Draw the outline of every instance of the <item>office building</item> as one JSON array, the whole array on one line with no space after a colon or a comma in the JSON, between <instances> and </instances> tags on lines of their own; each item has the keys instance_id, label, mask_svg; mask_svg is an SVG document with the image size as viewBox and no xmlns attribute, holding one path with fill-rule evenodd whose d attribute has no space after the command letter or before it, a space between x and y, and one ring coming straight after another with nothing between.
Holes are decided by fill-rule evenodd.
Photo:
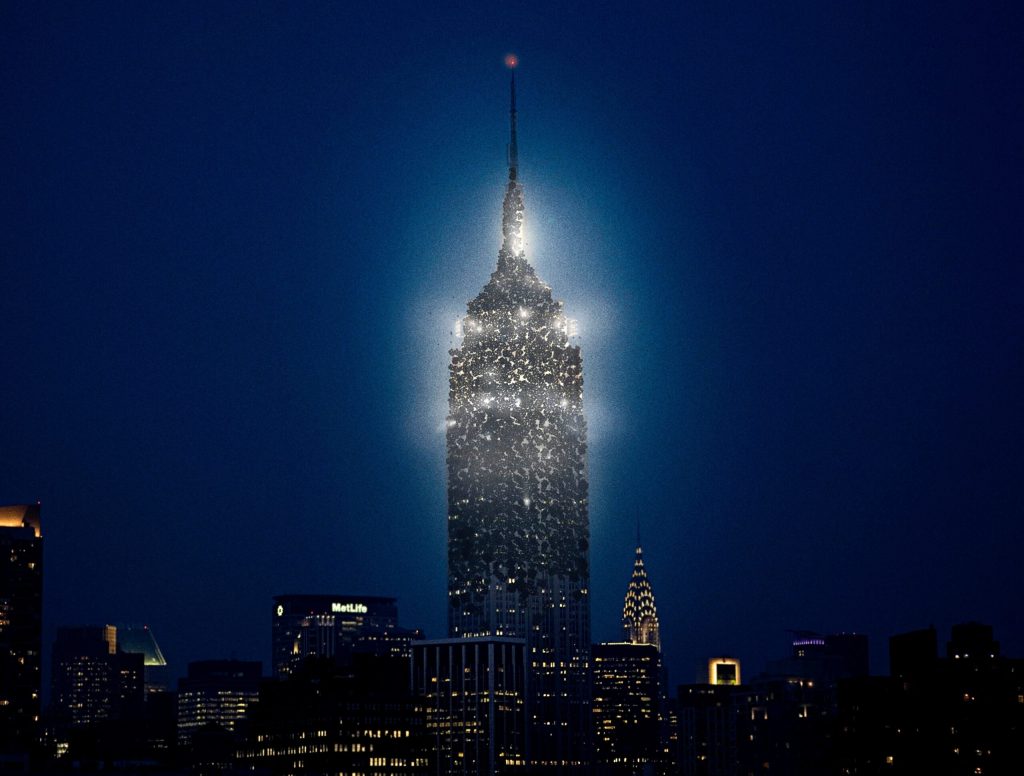
<instances>
[{"instance_id":1,"label":"office building","mask_svg":"<svg viewBox=\"0 0 1024 776\"><path fill-rule=\"evenodd\" d=\"M422 641L413 645L412 686L414 694L423 700L427 735L435 756L431 764L431 773L441 776L482 776L523 771L526 765L527 729L526 701L527 665L524 640L504 638L469 638Z\"/></svg>"},{"instance_id":2,"label":"office building","mask_svg":"<svg viewBox=\"0 0 1024 776\"><path fill-rule=\"evenodd\" d=\"M298 776L302 774L361 774L365 776L400 776L426 774L429 754L423 734L424 715L420 703L409 689L409 658L354 653L349 666L340 666L330 658L307 660L284 679L263 681L257 703L250 708L245 726L245 738L238 748L237 767L275 776Z\"/></svg>"},{"instance_id":3,"label":"office building","mask_svg":"<svg viewBox=\"0 0 1024 776\"><path fill-rule=\"evenodd\" d=\"M457 326L462 343L451 351L447 437L449 637L456 638L519 638L527 641L531 763L534 768L558 771L584 767L589 753L589 654L590 648L588 491L582 362L579 346L572 344L574 326L526 258L523 193L518 174L515 81L511 85L509 171L503 206L502 242L495 271Z\"/></svg>"},{"instance_id":4,"label":"office building","mask_svg":"<svg viewBox=\"0 0 1024 776\"><path fill-rule=\"evenodd\" d=\"M643 560L643 552L638 535L632 574L625 593L622 618L624 642L596 644L592 648L592 663L593 764L598 773L621 774L665 772L673 758L672 743L676 733L673 724L675 717L665 691L667 677L661 658L660 628L653 591Z\"/></svg>"},{"instance_id":5,"label":"office building","mask_svg":"<svg viewBox=\"0 0 1024 776\"><path fill-rule=\"evenodd\" d=\"M144 693L144 655L140 653L127 654L119 651L117 645L117 628L111 625L101 626L63 627L58 629L52 657L52 703L57 721L63 726L74 728L89 726L108 720L125 719L141 715Z\"/></svg>"},{"instance_id":6,"label":"office building","mask_svg":"<svg viewBox=\"0 0 1024 776\"><path fill-rule=\"evenodd\" d=\"M166 691L168 686L168 665L151 629L146 625L116 625L117 647L119 651L128 654L139 654L143 655L144 677L144 687L147 697L155 693Z\"/></svg>"},{"instance_id":7,"label":"office building","mask_svg":"<svg viewBox=\"0 0 1024 776\"><path fill-rule=\"evenodd\" d=\"M676 709L678 717L677 761L681 776L738 776L740 711L733 701L734 684L706 684L702 683L679 686Z\"/></svg>"},{"instance_id":8,"label":"office building","mask_svg":"<svg viewBox=\"0 0 1024 776\"><path fill-rule=\"evenodd\" d=\"M593 742L595 771L601 774L627 774L642 773L661 759L661 749L663 705L661 695L661 662L658 648L653 644L623 643L603 643L592 646L593 685L592 708L595 729Z\"/></svg>"},{"instance_id":9,"label":"office building","mask_svg":"<svg viewBox=\"0 0 1024 776\"><path fill-rule=\"evenodd\" d=\"M251 704L258 698L263 666L257 661L223 660L206 660L189 662L187 675L178 681L177 727L179 744L188 745L196 731L212 726L225 731L234 732L238 723L245 717Z\"/></svg>"},{"instance_id":10,"label":"office building","mask_svg":"<svg viewBox=\"0 0 1024 776\"><path fill-rule=\"evenodd\" d=\"M987 776L1024 773L1024 660L1004 657L989 625L971 622L953 626L944 657L938 656L938 636L934 628L896 635L890 639L890 676L839 683L838 767L848 773L938 774Z\"/></svg>"},{"instance_id":11,"label":"office building","mask_svg":"<svg viewBox=\"0 0 1024 776\"><path fill-rule=\"evenodd\" d=\"M283 678L297 671L302 662L310 658L329 658L341 665L347 665L356 653L408 657L411 642L423 637L420 631L398 627L397 599L384 597L315 594L311 595L280 595L273 598L272 625L272 663L275 677Z\"/></svg>"},{"instance_id":12,"label":"office building","mask_svg":"<svg viewBox=\"0 0 1024 776\"><path fill-rule=\"evenodd\" d=\"M769 662L766 673L770 675L799 677L834 687L839 680L853 677L866 676L869 672L869 643L866 635L853 633L823 634L810 631L791 631L792 650L789 657Z\"/></svg>"}]
</instances>

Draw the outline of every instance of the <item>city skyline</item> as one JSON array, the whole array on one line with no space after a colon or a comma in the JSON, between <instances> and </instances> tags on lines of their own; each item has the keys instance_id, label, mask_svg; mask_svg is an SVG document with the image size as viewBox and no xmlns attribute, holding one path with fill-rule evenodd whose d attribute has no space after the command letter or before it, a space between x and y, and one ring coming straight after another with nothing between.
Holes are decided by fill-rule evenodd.
<instances>
[{"instance_id":1,"label":"city skyline","mask_svg":"<svg viewBox=\"0 0 1024 776\"><path fill-rule=\"evenodd\" d=\"M972 619L993 623L1008 654L1024 654L1013 594L1021 585L1021 363L1019 233L1021 107L1010 98L1021 60L1005 30L1020 30L1018 14L950 7L919 15L899 9L712 10L656 6L649 16L536 8L533 14L427 12L401 6L353 15L321 6L294 14L214 5L200 15L173 9L3 9L3 73L3 283L11 292L3 348L11 373L0 404L6 437L0 503L42 503L46 525L45 652L60 624L148 622L176 676L193 660L238 656L270 663L267 611L274 594L332 592L397 597L403 625L445 635L444 374L455 321L491 272L504 175L504 53L518 51L530 221L527 247L540 275L565 299L587 348L594 642L618 640L636 508L642 512L646 563L657 588L661 643L674 682L691 681L702 658L735 653L754 671L785 649L787 628L868 633L875 670L885 665L885 635Z\"/></svg>"}]
</instances>

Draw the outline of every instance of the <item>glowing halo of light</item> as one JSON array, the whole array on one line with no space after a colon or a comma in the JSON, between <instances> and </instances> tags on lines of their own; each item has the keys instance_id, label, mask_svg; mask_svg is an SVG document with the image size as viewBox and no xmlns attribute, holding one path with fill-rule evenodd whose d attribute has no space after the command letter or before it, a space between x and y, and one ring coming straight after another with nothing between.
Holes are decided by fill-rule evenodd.
<instances>
[{"instance_id":1,"label":"glowing halo of light","mask_svg":"<svg viewBox=\"0 0 1024 776\"><path fill-rule=\"evenodd\" d=\"M519 62L518 57L515 53L510 52L505 55L504 59L504 63L506 67L510 69L514 69L518 66Z\"/></svg>"}]
</instances>

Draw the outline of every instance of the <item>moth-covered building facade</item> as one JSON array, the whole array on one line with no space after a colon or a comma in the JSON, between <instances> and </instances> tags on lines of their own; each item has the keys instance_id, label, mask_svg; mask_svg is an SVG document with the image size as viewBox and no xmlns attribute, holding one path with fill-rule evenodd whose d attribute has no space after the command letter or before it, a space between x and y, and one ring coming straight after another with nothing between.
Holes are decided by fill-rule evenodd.
<instances>
[{"instance_id":1,"label":"moth-covered building facade","mask_svg":"<svg viewBox=\"0 0 1024 776\"><path fill-rule=\"evenodd\" d=\"M505 194L502 223L503 240L495 270L460 322L461 346L451 351L449 413L447 421L449 636L467 638L486 636L524 638L527 642L528 675L529 757L535 767L565 771L586 763L589 725L589 656L590 636L588 546L589 538L586 427L582 405L583 371L579 346L570 343L574 332L562 306L526 259L523 233L524 207L517 162L515 87L513 79L508 183Z\"/></svg>"}]
</instances>

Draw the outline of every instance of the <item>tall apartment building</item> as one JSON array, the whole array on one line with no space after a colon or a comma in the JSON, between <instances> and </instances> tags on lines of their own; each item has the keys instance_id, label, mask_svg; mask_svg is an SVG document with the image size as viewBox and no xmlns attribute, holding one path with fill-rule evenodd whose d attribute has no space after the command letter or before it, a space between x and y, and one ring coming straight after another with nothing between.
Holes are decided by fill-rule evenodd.
<instances>
[{"instance_id":1,"label":"tall apartment building","mask_svg":"<svg viewBox=\"0 0 1024 776\"><path fill-rule=\"evenodd\" d=\"M39 504L0 506L0 759L25 762L37 736L40 711L42 594L43 572L42 541Z\"/></svg>"}]
</instances>

